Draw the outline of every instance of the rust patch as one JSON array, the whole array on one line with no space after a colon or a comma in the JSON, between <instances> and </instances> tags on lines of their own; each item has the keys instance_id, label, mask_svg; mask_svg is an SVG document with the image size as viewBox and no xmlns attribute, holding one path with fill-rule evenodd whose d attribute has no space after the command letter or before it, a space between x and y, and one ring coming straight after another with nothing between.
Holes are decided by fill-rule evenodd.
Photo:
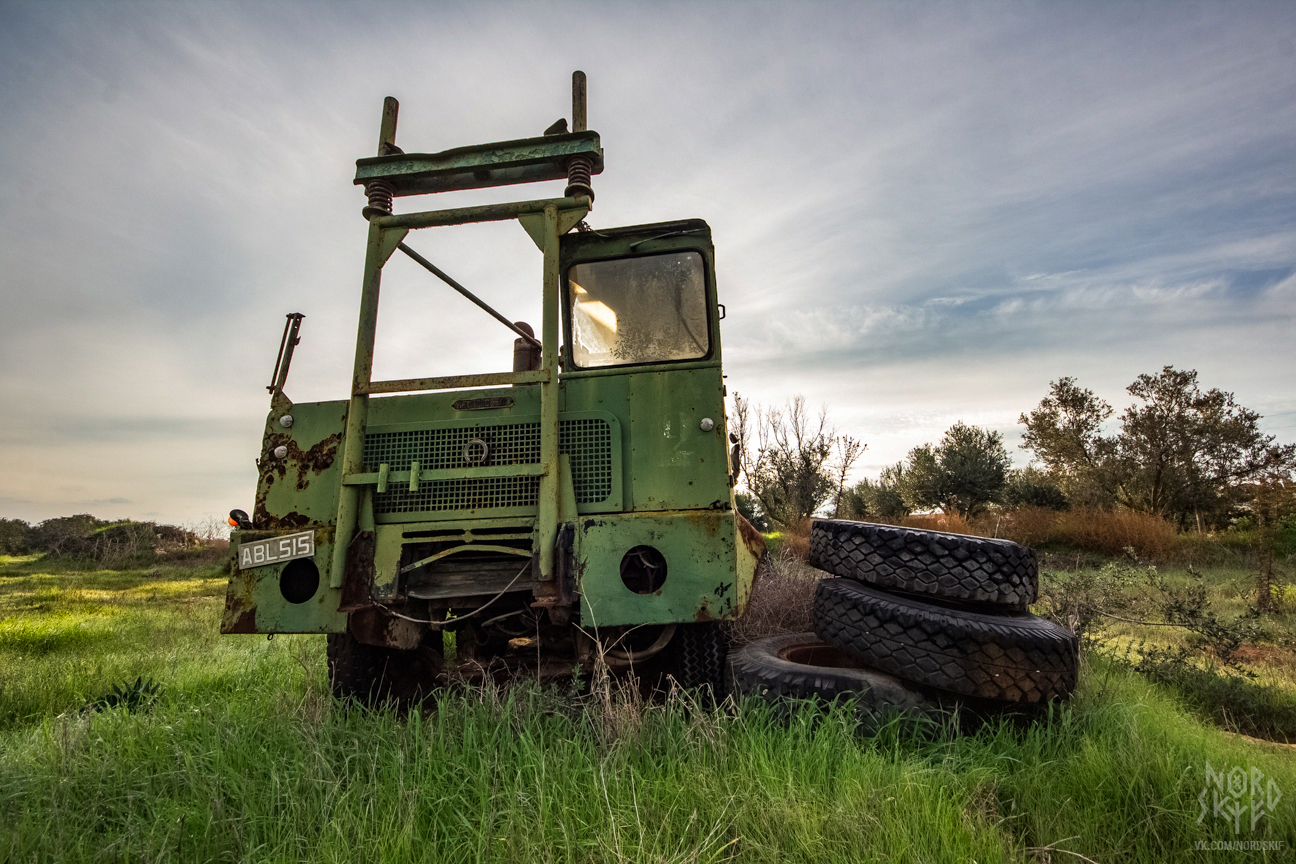
<instances>
[{"instance_id":1,"label":"rust patch","mask_svg":"<svg viewBox=\"0 0 1296 864\"><path fill-rule=\"evenodd\" d=\"M265 526L271 518L268 511L267 500L270 489L274 482L274 474L264 459L257 461L262 473L258 482L252 515L252 521L254 525Z\"/></svg>"},{"instance_id":2,"label":"rust patch","mask_svg":"<svg viewBox=\"0 0 1296 864\"><path fill-rule=\"evenodd\" d=\"M375 572L375 533L371 531L361 531L356 533L348 547L343 582L341 603L337 611L346 612L353 612L373 605L371 601L371 594Z\"/></svg>"},{"instance_id":3,"label":"rust patch","mask_svg":"<svg viewBox=\"0 0 1296 864\"><path fill-rule=\"evenodd\" d=\"M744 545L755 558L760 559L766 554L766 544L763 536L741 514L735 513L740 536Z\"/></svg>"},{"instance_id":4,"label":"rust patch","mask_svg":"<svg viewBox=\"0 0 1296 864\"><path fill-rule=\"evenodd\" d=\"M244 610L242 614L226 629L222 631L227 634L249 634L256 633L256 610L254 608Z\"/></svg>"},{"instance_id":5,"label":"rust patch","mask_svg":"<svg viewBox=\"0 0 1296 864\"><path fill-rule=\"evenodd\" d=\"M227 604L221 627L221 634L248 634L257 632L255 623L256 607L244 607L241 599L230 596L227 600Z\"/></svg>"},{"instance_id":6,"label":"rust patch","mask_svg":"<svg viewBox=\"0 0 1296 864\"><path fill-rule=\"evenodd\" d=\"M256 633L255 620L256 607L253 601L254 581L252 577L235 569L228 583L225 608L223 613L220 632L224 634ZM240 539L257 532L242 531Z\"/></svg>"},{"instance_id":7,"label":"rust patch","mask_svg":"<svg viewBox=\"0 0 1296 864\"><path fill-rule=\"evenodd\" d=\"M305 477L308 471L317 476L332 466L337 454L341 439L341 433L335 433L320 441L304 452L298 449L294 443L289 449L289 458L294 460L299 468L299 475L297 485L299 491L304 490L310 481Z\"/></svg>"},{"instance_id":8,"label":"rust patch","mask_svg":"<svg viewBox=\"0 0 1296 864\"><path fill-rule=\"evenodd\" d=\"M310 524L310 517L293 510L281 517L275 517L269 514L264 505L264 501L259 498L253 520L258 528L271 530L292 529L303 528Z\"/></svg>"},{"instance_id":9,"label":"rust patch","mask_svg":"<svg viewBox=\"0 0 1296 864\"><path fill-rule=\"evenodd\" d=\"M295 487L298 492L306 491L313 476L318 476L333 465L340 447L341 433L333 433L303 452L289 433L268 431L261 457L257 462L260 474L252 515L253 522L259 528L297 528L308 524L307 518L293 512L279 518L270 514L267 503L269 493L276 480L285 480L290 465L296 474ZM274 458L273 451L280 446L287 448L287 455L282 459Z\"/></svg>"},{"instance_id":10,"label":"rust patch","mask_svg":"<svg viewBox=\"0 0 1296 864\"><path fill-rule=\"evenodd\" d=\"M414 649L420 644L425 629L425 625L394 617L381 608L373 606L352 612L348 617L348 628L358 641L364 644L406 650Z\"/></svg>"},{"instance_id":11,"label":"rust patch","mask_svg":"<svg viewBox=\"0 0 1296 864\"><path fill-rule=\"evenodd\" d=\"M285 479L289 465L294 467L297 475L296 484L297 491L304 491L309 485L311 476L317 476L332 466L338 452L341 440L341 433L335 433L318 442L306 450L302 450L289 433L271 433L266 435L266 441L262 458L262 473L270 485L272 478ZM273 457L274 450L280 446L286 447L287 453L283 459Z\"/></svg>"}]
</instances>

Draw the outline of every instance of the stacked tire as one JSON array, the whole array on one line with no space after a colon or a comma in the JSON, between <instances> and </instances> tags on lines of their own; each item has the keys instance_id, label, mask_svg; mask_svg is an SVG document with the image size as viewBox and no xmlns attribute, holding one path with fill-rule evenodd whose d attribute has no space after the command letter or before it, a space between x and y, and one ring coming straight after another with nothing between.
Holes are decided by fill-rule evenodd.
<instances>
[{"instance_id":1,"label":"stacked tire","mask_svg":"<svg viewBox=\"0 0 1296 864\"><path fill-rule=\"evenodd\" d=\"M857 670L865 692L875 691L874 700L904 701L903 690L922 694L917 706L949 705L963 699L1002 704L1036 705L1069 697L1077 683L1078 641L1072 632L1027 612L1038 593L1038 565L1034 551L1009 541L843 520L816 520L811 529L809 563L835 577L819 581L814 600L814 634L823 646L836 650ZM779 696L814 696L817 685L810 670L796 671L783 663L784 691L758 679L772 677L778 665L760 657L768 640L759 640L736 655L730 669L738 690ZM824 695L836 698L845 685L837 680Z\"/></svg>"}]
</instances>

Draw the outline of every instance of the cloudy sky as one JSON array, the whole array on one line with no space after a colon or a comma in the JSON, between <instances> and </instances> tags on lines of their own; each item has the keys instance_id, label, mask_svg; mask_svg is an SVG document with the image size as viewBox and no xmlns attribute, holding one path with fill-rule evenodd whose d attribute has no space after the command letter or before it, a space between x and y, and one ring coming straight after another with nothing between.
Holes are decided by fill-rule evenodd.
<instances>
[{"instance_id":1,"label":"cloudy sky","mask_svg":"<svg viewBox=\"0 0 1296 864\"><path fill-rule=\"evenodd\" d=\"M266 389L286 312L307 314L288 392L297 401L346 398L365 238L353 160L373 153L383 96L401 99L398 144L414 152L535 135L570 110L570 71L588 73L590 126L601 133L607 163L590 223L596 227L702 216L715 231L729 388L768 405L800 394L869 446L858 476L868 476L961 419L1020 439L1016 419L1067 374L1121 408L1133 377L1168 365L1199 370L1202 384L1234 392L1282 442L1296 440L1296 4L1278 3L439 3L0 3L0 516L35 520L78 512L185 523L251 503ZM394 259L385 276L376 376L400 377L507 370L513 336L403 259ZM516 223L418 232L410 244L512 317L539 323L540 255ZM511 199L561 194L561 183L502 190ZM457 193L437 206L484 200L481 193Z\"/></svg>"}]
</instances>

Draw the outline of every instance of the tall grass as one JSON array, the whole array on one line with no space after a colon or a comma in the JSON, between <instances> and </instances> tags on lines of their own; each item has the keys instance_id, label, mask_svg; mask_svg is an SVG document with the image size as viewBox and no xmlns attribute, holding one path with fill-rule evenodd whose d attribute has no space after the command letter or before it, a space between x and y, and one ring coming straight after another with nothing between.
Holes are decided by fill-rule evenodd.
<instances>
[{"instance_id":1,"label":"tall grass","mask_svg":"<svg viewBox=\"0 0 1296 864\"><path fill-rule=\"evenodd\" d=\"M998 523L999 536L1029 545L1072 548L1119 558L1129 548L1144 561L1166 561L1176 549L1178 533L1172 525L1157 516L1131 511L1107 511L1081 508L1060 512L1027 507L1007 512Z\"/></svg>"},{"instance_id":2,"label":"tall grass","mask_svg":"<svg viewBox=\"0 0 1296 864\"><path fill-rule=\"evenodd\" d=\"M87 689L65 674L49 674L49 685L0 693L8 721L0 736L0 860L353 861L1015 861L1078 860L1070 851L1097 861L1214 861L1196 842L1234 839L1231 823L1197 819L1207 768L1254 767L1292 795L1296 774L1290 753L1225 736L1193 719L1169 694L1112 664L1085 669L1077 699L1036 722L1000 721L967 735L918 735L897 726L860 738L852 711L807 709L779 719L759 703L705 709L681 696L646 704L628 687L587 694L529 684L445 691L434 711L404 715L340 705L327 696L321 637L215 637L220 599L207 595L212 579L186 580L178 573L151 576L95 574L85 590L62 574L12 576L0 569L0 595L8 603L0 634L21 621L30 633L46 620L61 633L64 596L83 589L81 612L103 622L98 638L60 639L23 655L33 680L75 664L112 670ZM161 697L147 709L91 710L84 702L108 678L133 678L142 672L161 679ZM1296 812L1285 806L1244 836L1296 844ZM1289 850L1247 854L1248 861L1283 861ZM23 710L10 709L10 692L26 693Z\"/></svg>"},{"instance_id":3,"label":"tall grass","mask_svg":"<svg viewBox=\"0 0 1296 864\"><path fill-rule=\"evenodd\" d=\"M745 644L767 636L808 632L813 629L813 599L816 585L825 575L822 571L809 567L793 547L785 545L774 554L766 556L758 568L748 606L742 617L726 624L726 629L734 644Z\"/></svg>"}]
</instances>

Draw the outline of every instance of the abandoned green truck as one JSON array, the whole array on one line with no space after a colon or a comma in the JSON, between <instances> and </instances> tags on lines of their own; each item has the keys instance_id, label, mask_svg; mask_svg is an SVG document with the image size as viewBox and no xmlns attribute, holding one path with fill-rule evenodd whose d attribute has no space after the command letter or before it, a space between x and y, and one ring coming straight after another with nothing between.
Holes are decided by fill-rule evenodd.
<instances>
[{"instance_id":1,"label":"abandoned green truck","mask_svg":"<svg viewBox=\"0 0 1296 864\"><path fill-rule=\"evenodd\" d=\"M718 295L710 228L699 219L594 231L584 221L595 199L590 180L604 168L599 136L585 127L585 76L573 76L572 130L559 120L543 136L428 154L404 154L395 144L397 102L385 102L377 156L358 160L355 180L367 193L368 237L350 401L293 404L283 390L303 316L288 315L273 376L253 515L232 512L234 561L222 628L225 633L327 633L330 682L336 695L373 700L419 698L447 679L517 674L565 677L600 664L629 669L650 684L670 677L685 687L733 688L768 700L851 697L871 717L899 710L938 716L978 699L993 704L1041 704L1068 697L1077 683L1078 643L1073 632L1028 613L1039 592L1035 552L1008 541L855 522L819 519L812 525L809 563L831 574L814 589L813 633L770 635L728 654L723 624L745 613L764 542L734 508L739 449L726 428ZM512 372L387 381L371 377L380 282L384 264L399 250L515 332ZM542 252L543 319L540 336L496 311L403 242L413 229L515 219ZM404 214L392 213L396 197L564 179L564 197ZM454 658L446 658L447 630L454 633Z\"/></svg>"},{"instance_id":2,"label":"abandoned green truck","mask_svg":"<svg viewBox=\"0 0 1296 864\"><path fill-rule=\"evenodd\" d=\"M604 168L599 135L585 128L585 76L574 75L572 129L561 120L544 135L429 154L404 153L395 144L397 102L385 101L377 156L359 159L354 183L365 188L368 235L350 399L294 404L284 389L302 315L289 315L273 379L253 514L232 513L234 562L222 627L224 633L327 633L330 678L335 694L371 699L416 697L453 672L467 677L528 671L546 678L592 668L596 651L605 663L672 675L685 686L720 685L726 648L719 623L743 614L764 540L734 510L735 467L725 419L719 305L710 228L700 219L592 231L584 222L594 199L590 179ZM511 372L389 381L372 380L380 281L386 261L400 250L517 333ZM544 309L540 335L500 315L404 243L413 230L499 220L518 221L540 250ZM441 192L566 179L564 197L396 214L393 199ZM443 632L455 633L452 663L445 658Z\"/></svg>"}]
</instances>

